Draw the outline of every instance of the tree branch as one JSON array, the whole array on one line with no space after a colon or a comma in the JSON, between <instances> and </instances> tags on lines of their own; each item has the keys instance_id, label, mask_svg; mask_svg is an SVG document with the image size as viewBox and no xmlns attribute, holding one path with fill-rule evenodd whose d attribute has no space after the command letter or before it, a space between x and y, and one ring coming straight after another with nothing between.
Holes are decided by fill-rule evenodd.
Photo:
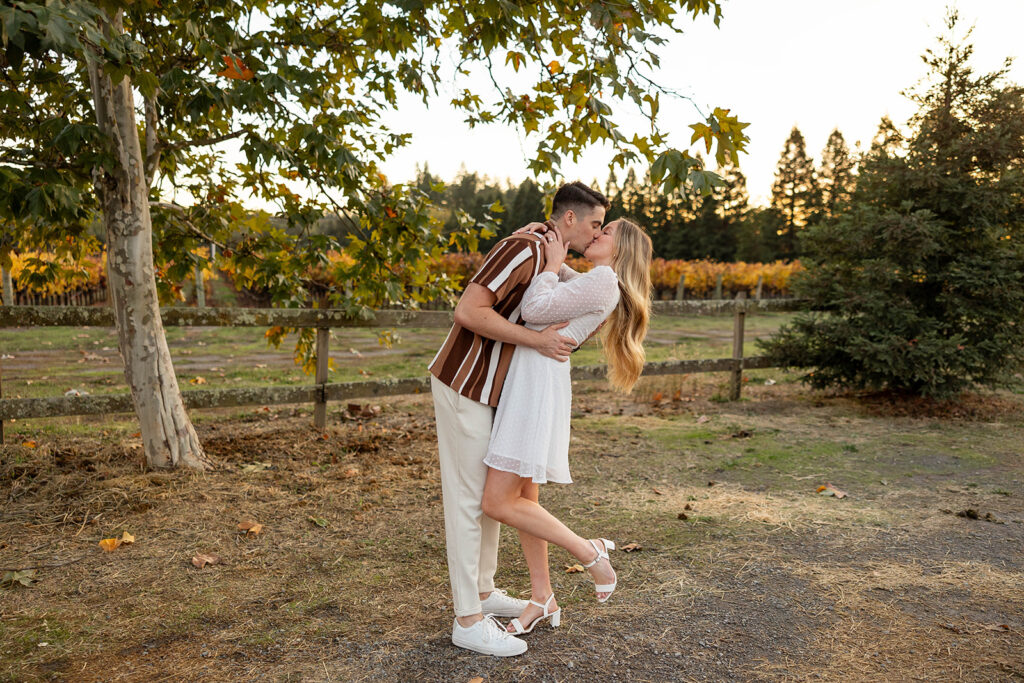
<instances>
[{"instance_id":1,"label":"tree branch","mask_svg":"<svg viewBox=\"0 0 1024 683\"><path fill-rule=\"evenodd\" d=\"M229 248L223 243L208 235L201 230L191 221L186 212L185 208L177 204L170 202L151 201L149 206L167 210L177 214L184 225L197 236L201 237L209 243L218 246L222 251Z\"/></svg>"},{"instance_id":2,"label":"tree branch","mask_svg":"<svg viewBox=\"0 0 1024 683\"><path fill-rule=\"evenodd\" d=\"M161 150L158 137L158 116L156 98L156 92L145 99L145 116L146 126L145 130L146 152L144 170L147 187L152 187L160 157Z\"/></svg>"},{"instance_id":3,"label":"tree branch","mask_svg":"<svg viewBox=\"0 0 1024 683\"><path fill-rule=\"evenodd\" d=\"M170 151L191 147L212 145L241 136L247 131L244 128L236 131L222 135L214 137L190 140L163 146L160 148Z\"/></svg>"}]
</instances>

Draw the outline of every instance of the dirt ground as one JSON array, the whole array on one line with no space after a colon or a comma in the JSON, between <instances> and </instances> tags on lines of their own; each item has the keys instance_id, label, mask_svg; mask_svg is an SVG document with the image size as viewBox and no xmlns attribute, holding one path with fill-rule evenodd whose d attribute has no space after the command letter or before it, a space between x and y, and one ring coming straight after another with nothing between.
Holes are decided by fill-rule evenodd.
<instances>
[{"instance_id":1,"label":"dirt ground","mask_svg":"<svg viewBox=\"0 0 1024 683\"><path fill-rule=\"evenodd\" d=\"M16 444L0 448L0 566L6 571L36 567L34 576L0 587L0 681L470 681L666 681L915 680L1024 681L1024 396L1005 394L973 398L965 409L932 411L892 401L814 394L787 382L768 386L756 375L737 404L717 402L722 376L646 379L635 398L617 398L593 382L576 386L572 451L573 485L542 487L542 503L583 535L639 544L637 551L612 553L620 587L608 604L597 604L587 575L564 572L571 558L557 547L550 552L556 593L563 610L562 628L535 630L525 656L507 659L479 656L453 647L434 427L429 396L384 400L380 414L354 417L334 409L326 434L315 432L305 408L263 409L230 415L206 413L197 422L203 442L222 467L209 473L146 471L138 442L126 429L95 424L94 437L33 438L30 426L20 425ZM529 581L512 531L504 529L498 583L523 598ZM97 543L127 531L135 541L105 553ZM198 570L191 561L199 553L217 554L222 562ZM257 535L242 535L236 526L247 519L264 525ZM817 492L825 483L848 494L842 499Z\"/></svg>"}]
</instances>

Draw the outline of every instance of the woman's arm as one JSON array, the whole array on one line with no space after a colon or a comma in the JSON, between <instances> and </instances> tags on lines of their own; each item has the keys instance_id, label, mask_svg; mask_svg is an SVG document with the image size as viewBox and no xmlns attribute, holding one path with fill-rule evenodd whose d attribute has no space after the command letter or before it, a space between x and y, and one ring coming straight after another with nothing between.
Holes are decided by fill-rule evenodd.
<instances>
[{"instance_id":1,"label":"woman's arm","mask_svg":"<svg viewBox=\"0 0 1024 683\"><path fill-rule=\"evenodd\" d=\"M521 315L525 321L538 324L566 321L579 316L604 309L618 291L618 283L614 271L606 267L600 267L565 282L559 282L557 274L549 271L543 272L534 277L522 300L521 307Z\"/></svg>"}]
</instances>

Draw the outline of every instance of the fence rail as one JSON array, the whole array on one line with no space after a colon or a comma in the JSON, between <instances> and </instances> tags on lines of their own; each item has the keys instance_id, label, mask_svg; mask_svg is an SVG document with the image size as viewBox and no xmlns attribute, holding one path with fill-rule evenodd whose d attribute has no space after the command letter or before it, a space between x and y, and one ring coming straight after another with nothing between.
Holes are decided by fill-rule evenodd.
<instances>
[{"instance_id":1,"label":"fence rail","mask_svg":"<svg viewBox=\"0 0 1024 683\"><path fill-rule=\"evenodd\" d=\"M424 392L429 390L429 377L340 383L326 383L329 333L330 328L361 327L449 327L452 322L452 311L377 310L364 317L354 317L338 309L293 309L185 308L161 308L161 317L165 326L213 326L254 327L279 326L317 329L316 384L300 386L191 390L181 392L187 408L204 408L305 403L314 403L314 425L320 429L326 425L326 402ZM734 400L740 397L743 370L774 367L767 358L742 356L742 342L746 315L758 312L801 310L803 301L795 299L748 300L742 295L733 300L653 301L653 314L669 316L706 315L731 313L735 316L733 358L669 361L646 363L644 375L663 375L714 372L731 372L730 395ZM4 420L131 412L133 408L130 393L112 395L38 398L0 398L0 444L3 437L2 425ZM0 327L71 326L114 327L114 312L108 307L0 306ZM573 380L603 379L607 370L603 365L573 367Z\"/></svg>"}]
</instances>

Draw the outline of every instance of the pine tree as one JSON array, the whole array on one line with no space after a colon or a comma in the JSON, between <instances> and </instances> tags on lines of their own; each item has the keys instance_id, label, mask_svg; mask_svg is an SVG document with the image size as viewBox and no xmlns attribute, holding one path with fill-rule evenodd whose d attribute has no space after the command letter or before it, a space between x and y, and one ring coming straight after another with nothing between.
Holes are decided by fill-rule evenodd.
<instances>
[{"instance_id":1,"label":"pine tree","mask_svg":"<svg viewBox=\"0 0 1024 683\"><path fill-rule=\"evenodd\" d=\"M837 206L842 202L848 200L853 188L855 177L854 173L855 161L851 154L843 136L839 130L835 129L830 135L823 151L821 165L818 175L821 192L821 206L824 217L831 218L835 216Z\"/></svg>"},{"instance_id":2,"label":"pine tree","mask_svg":"<svg viewBox=\"0 0 1024 683\"><path fill-rule=\"evenodd\" d=\"M798 128L794 126L781 154L772 188L771 206L782 215L784 222L781 244L784 255L791 257L796 256L798 251L798 236L801 230L807 226L820 205L820 191L818 187L813 161L807 154L805 140Z\"/></svg>"},{"instance_id":3,"label":"pine tree","mask_svg":"<svg viewBox=\"0 0 1024 683\"><path fill-rule=\"evenodd\" d=\"M1024 116L1024 87L1005 83L1006 68L978 77L969 66L972 46L954 39L958 16L953 11L946 20L950 35L941 37L938 50L925 53L929 75L909 96L919 107L904 136L886 119L863 162L849 208L837 218L808 229L806 274L797 284L797 294L808 298L818 312L801 314L765 345L772 359L784 365L814 368L804 379L816 387L844 387L892 390L946 399L974 386L1007 385L1024 364Z\"/></svg>"}]
</instances>

